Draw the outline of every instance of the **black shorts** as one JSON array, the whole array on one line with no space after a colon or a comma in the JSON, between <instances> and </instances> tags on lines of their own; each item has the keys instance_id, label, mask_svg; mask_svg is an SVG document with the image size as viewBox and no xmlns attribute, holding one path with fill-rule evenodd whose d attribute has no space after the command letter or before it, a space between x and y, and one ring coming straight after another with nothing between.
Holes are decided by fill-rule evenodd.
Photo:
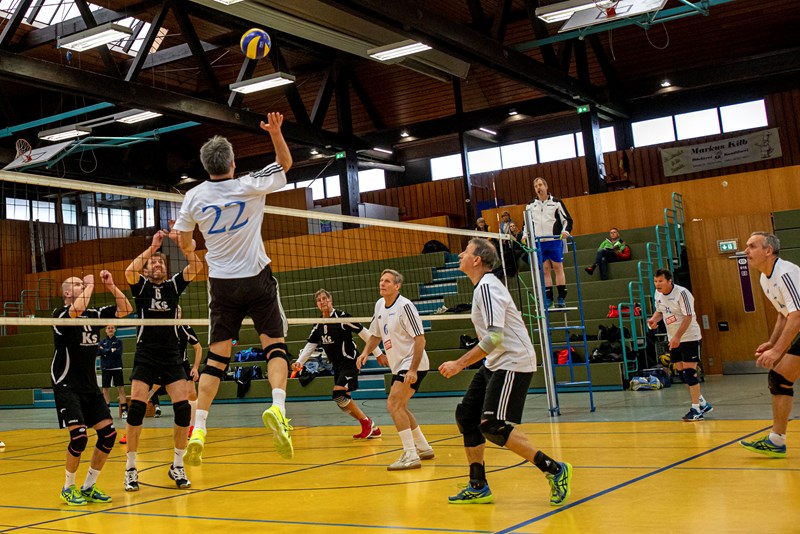
<instances>
[{"instance_id":1,"label":"black shorts","mask_svg":"<svg viewBox=\"0 0 800 534\"><path fill-rule=\"evenodd\" d=\"M88 427L93 427L100 422L106 419L111 419L111 414L103 396L99 389L95 391L74 391L68 388L60 387L54 387L54 397L59 420L59 428L65 428L75 425L84 425Z\"/></svg>"},{"instance_id":2,"label":"black shorts","mask_svg":"<svg viewBox=\"0 0 800 534\"><path fill-rule=\"evenodd\" d=\"M243 319L249 315L253 320L256 332L274 338L284 338L287 333L288 324L280 302L277 280L272 275L271 267L267 265L258 275L246 278L232 279L209 278L210 343L238 338L239 332Z\"/></svg>"},{"instance_id":3,"label":"black shorts","mask_svg":"<svg viewBox=\"0 0 800 534\"><path fill-rule=\"evenodd\" d=\"M113 386L120 387L124 386L123 371L122 369L116 369L112 370L101 370L102 380L102 388L108 388Z\"/></svg>"},{"instance_id":4,"label":"black shorts","mask_svg":"<svg viewBox=\"0 0 800 534\"><path fill-rule=\"evenodd\" d=\"M420 386L428 372L429 371L417 371L417 379L415 383L410 386L416 392L418 391ZM392 383L397 382L403 383L407 370L401 370L396 374L392 375Z\"/></svg>"},{"instance_id":5,"label":"black shorts","mask_svg":"<svg viewBox=\"0 0 800 534\"><path fill-rule=\"evenodd\" d=\"M520 372L503 370L491 371L484 365L475 374L461 402L464 417L473 422L476 427L483 420L500 420L520 424L525 403L533 373Z\"/></svg>"},{"instance_id":6,"label":"black shorts","mask_svg":"<svg viewBox=\"0 0 800 534\"><path fill-rule=\"evenodd\" d=\"M152 388L153 383L165 386L178 381L184 381L188 379L183 364L157 365L152 365L147 363L137 364L135 362L131 376L131 381L136 380L142 381Z\"/></svg>"},{"instance_id":7,"label":"black shorts","mask_svg":"<svg viewBox=\"0 0 800 534\"><path fill-rule=\"evenodd\" d=\"M358 390L358 382L359 370L354 364L351 366L342 366L334 369L334 380L335 386L345 387L347 391L352 392Z\"/></svg>"},{"instance_id":8,"label":"black shorts","mask_svg":"<svg viewBox=\"0 0 800 534\"><path fill-rule=\"evenodd\" d=\"M800 335L798 335L794 340L792 344L788 350L787 349L787 353L796 356L800 356Z\"/></svg>"},{"instance_id":9,"label":"black shorts","mask_svg":"<svg viewBox=\"0 0 800 534\"><path fill-rule=\"evenodd\" d=\"M701 340L689 341L681 342L679 346L670 350L670 363L676 363L682 362L691 363L696 363L700 361L700 350Z\"/></svg>"}]
</instances>

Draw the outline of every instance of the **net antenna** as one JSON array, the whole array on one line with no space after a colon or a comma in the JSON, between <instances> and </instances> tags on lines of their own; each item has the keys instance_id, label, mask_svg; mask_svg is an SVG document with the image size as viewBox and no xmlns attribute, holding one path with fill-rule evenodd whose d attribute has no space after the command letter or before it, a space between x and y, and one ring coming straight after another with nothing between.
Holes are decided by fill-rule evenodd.
<instances>
[{"instance_id":1,"label":"net antenna","mask_svg":"<svg viewBox=\"0 0 800 534\"><path fill-rule=\"evenodd\" d=\"M30 143L24 139L18 139L16 142L16 157L23 159L26 163L32 160L31 152L32 154L32 147Z\"/></svg>"},{"instance_id":2,"label":"net antenna","mask_svg":"<svg viewBox=\"0 0 800 534\"><path fill-rule=\"evenodd\" d=\"M616 9L618 5L620 0L595 0L595 7L603 13L604 13L606 17L611 18L616 17L617 13Z\"/></svg>"}]
</instances>

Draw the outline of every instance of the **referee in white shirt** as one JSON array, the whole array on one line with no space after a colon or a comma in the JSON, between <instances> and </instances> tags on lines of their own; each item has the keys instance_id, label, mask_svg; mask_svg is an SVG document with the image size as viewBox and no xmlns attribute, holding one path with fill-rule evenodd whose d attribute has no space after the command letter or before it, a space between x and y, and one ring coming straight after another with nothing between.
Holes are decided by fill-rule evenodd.
<instances>
[{"instance_id":1,"label":"referee in white shirt","mask_svg":"<svg viewBox=\"0 0 800 534\"><path fill-rule=\"evenodd\" d=\"M470 465L470 482L458 495L449 497L450 504L486 504L494 501L485 476L484 455L486 439L508 449L532 463L546 475L551 489L550 505L561 506L569 498L572 467L569 463L555 461L531 444L524 433L514 427L521 422L525 400L536 366L536 355L523 320L507 289L491 271L498 261L496 250L486 239L473 238L459 256L460 268L475 285L471 315L480 342L458 360L445 362L439 366L440 373L447 378L453 377L468 366L485 358L485 362L476 373L455 414L456 422L462 434L467 458Z\"/></svg>"},{"instance_id":2,"label":"referee in white shirt","mask_svg":"<svg viewBox=\"0 0 800 534\"><path fill-rule=\"evenodd\" d=\"M225 137L215 136L202 146L199 157L211 178L187 193L173 229L180 231L180 248L191 247L193 232L196 224L204 236L207 249L205 258L209 268L209 300L210 326L208 358L200 376L195 426L187 450L185 460L188 465L200 465L205 441L208 412L230 361L232 340L238 333L245 315L252 318L267 359L268 379L272 388L273 405L262 413L263 423L272 431L277 452L286 459L294 457L289 421L285 416L286 387L289 365L288 348L284 341L288 325L280 302L277 282L273 276L261 236L265 195L286 186L286 173L292 165L292 157L281 131L283 116L279 113L268 113L268 123L262 121L259 126L271 136L277 161L259 171L234 179L235 165L232 145Z\"/></svg>"}]
</instances>

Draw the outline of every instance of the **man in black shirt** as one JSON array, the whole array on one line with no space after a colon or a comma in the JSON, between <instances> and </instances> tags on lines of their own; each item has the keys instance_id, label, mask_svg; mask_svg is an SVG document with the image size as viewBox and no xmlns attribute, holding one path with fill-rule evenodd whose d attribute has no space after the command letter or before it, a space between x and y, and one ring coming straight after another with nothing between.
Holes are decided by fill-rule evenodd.
<instances>
[{"instance_id":1,"label":"man in black shirt","mask_svg":"<svg viewBox=\"0 0 800 534\"><path fill-rule=\"evenodd\" d=\"M112 498L97 488L96 481L115 442L116 433L108 407L97 383L95 363L100 326L81 325L78 320L75 326L53 325L55 352L51 366L51 376L56 406L61 426L69 429L70 437L66 458L66 481L59 497L68 505L77 506L85 505L89 502L111 503ZM57 319L98 318L123 317L131 313L132 307L123 293L115 286L111 273L103 269L99 275L108 291L114 295L117 306L107 306L99 309L88 308L94 287L94 275L88 275L83 278L71 277L62 283L63 306L55 309L52 316ZM81 456L88 442L87 427L95 428L97 438L86 480L79 491L75 484L75 479Z\"/></svg>"},{"instance_id":2,"label":"man in black shirt","mask_svg":"<svg viewBox=\"0 0 800 534\"><path fill-rule=\"evenodd\" d=\"M354 361L359 354L351 334L356 333L366 342L370 336L364 327L358 323L325 323L314 325L305 347L292 367L296 371L302 370L304 365L317 346L321 344L334 369L334 388L331 397L341 409L360 422L362 431L352 437L356 439L376 438L381 436L381 430L357 405L351 402L350 392L357 390L359 370ZM344 311L334 309L331 295L326 289L319 289L315 295L316 304L324 318L352 317ZM388 365L384 355L377 347L374 352L379 361L383 358L383 364Z\"/></svg>"},{"instance_id":3,"label":"man in black shirt","mask_svg":"<svg viewBox=\"0 0 800 534\"><path fill-rule=\"evenodd\" d=\"M100 361L102 378L102 392L106 402L110 407L110 389L113 384L117 389L121 415L122 420L127 418L127 397L125 392L123 374L123 341L116 336L116 325L108 325L105 329L107 337L99 343L97 352L100 357Z\"/></svg>"},{"instance_id":4,"label":"man in black shirt","mask_svg":"<svg viewBox=\"0 0 800 534\"><path fill-rule=\"evenodd\" d=\"M136 467L136 457L148 395L153 384L164 384L173 403L175 448L173 461L168 473L179 489L190 487L183 464L191 415L185 384L187 378L178 349L178 328L174 325L162 326L140 326L137 333L137 343L131 380L131 397L127 422L127 433L128 447L125 480L125 491L138 491L138 471ZM194 251L194 242L183 252L189 262L182 271L168 279L167 257L158 251L165 236L177 241L177 232L160 230L154 236L151 245L126 268L125 275L136 303L139 319L176 319L179 297L194 278L202 265ZM144 269L147 273L147 277L139 273Z\"/></svg>"}]
</instances>

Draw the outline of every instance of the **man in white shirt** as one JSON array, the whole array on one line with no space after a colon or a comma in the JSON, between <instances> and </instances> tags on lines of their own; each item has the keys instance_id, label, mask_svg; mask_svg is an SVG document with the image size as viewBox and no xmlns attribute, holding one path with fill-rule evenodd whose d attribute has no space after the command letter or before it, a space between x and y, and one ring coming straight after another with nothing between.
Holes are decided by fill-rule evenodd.
<instances>
[{"instance_id":1,"label":"man in white shirt","mask_svg":"<svg viewBox=\"0 0 800 534\"><path fill-rule=\"evenodd\" d=\"M739 442L745 449L774 458L786 458L786 432L793 405L793 384L800 376L800 266L779 258L780 242L775 235L764 232L754 232L748 240L745 251L750 266L761 272L760 284L765 295L778 312L777 319L769 340L759 346L756 350L756 365L768 369L768 384L772 399L773 425L770 434L756 440Z\"/></svg>"},{"instance_id":2,"label":"man in white shirt","mask_svg":"<svg viewBox=\"0 0 800 534\"><path fill-rule=\"evenodd\" d=\"M382 271L379 285L382 298L377 301L373 318L369 328L370 336L357 361L358 370L362 367L371 353L383 342L392 376L391 388L387 402L387 407L398 431L404 449L400 459L388 466L387 470L401 470L421 468L421 459L433 459L434 451L427 441L408 405L409 400L419 388L429 369L429 362L425 347L426 342L419 313L411 301L399 294L404 279L399 272L389 269Z\"/></svg>"},{"instance_id":3,"label":"man in white shirt","mask_svg":"<svg viewBox=\"0 0 800 534\"><path fill-rule=\"evenodd\" d=\"M705 414L713 411L713 407L702 396L697 375L697 366L700 359L701 331L694 310L694 298L687 289L674 283L672 273L666 269L657 269L654 274L654 282L656 289L654 297L655 312L647 321L650 329L656 329L659 321L664 320L669 341L670 361L674 364L675 369L689 389L691 397L691 407L688 413L683 417L683 421L696 421L703 420Z\"/></svg>"},{"instance_id":4,"label":"man in white shirt","mask_svg":"<svg viewBox=\"0 0 800 534\"><path fill-rule=\"evenodd\" d=\"M210 325L208 358L200 377L195 426L188 445L185 462L190 465L200 465L207 431L206 424L209 409L230 361L232 341L237 335L245 315L252 318L267 359L268 379L272 388L273 405L263 412L262 419L266 427L273 431L273 440L278 454L287 459L293 458L293 446L289 432L292 428L285 416L286 387L289 365L288 348L284 341L288 325L280 303L277 282L273 276L261 236L265 195L286 186L286 173L292 165L292 157L281 131L283 116L279 113L268 113L268 123L262 121L260 125L271 137L277 161L259 171L234 179L235 165L233 148L226 138L215 136L202 146L200 153L201 160L211 179L187 192L174 228L180 232L180 243L182 248L191 242L195 225L199 226L207 247L206 259L209 269L209 299Z\"/></svg>"},{"instance_id":5,"label":"man in white shirt","mask_svg":"<svg viewBox=\"0 0 800 534\"><path fill-rule=\"evenodd\" d=\"M484 453L486 440L507 448L532 463L546 475L551 487L550 503L554 506L561 506L569 498L572 467L569 463L555 461L533 446L523 432L516 430L515 425L521 423L526 396L536 367L536 355L522 317L506 287L490 272L498 260L496 249L485 239L473 238L459 256L460 268L475 285L472 306L472 320L480 341L458 360L444 362L439 367L440 373L448 379L484 357L485 362L476 373L455 414L457 425L463 436L466 455L470 466L470 482L462 491L448 498L450 504L487 504L494 500L485 476Z\"/></svg>"}]
</instances>

